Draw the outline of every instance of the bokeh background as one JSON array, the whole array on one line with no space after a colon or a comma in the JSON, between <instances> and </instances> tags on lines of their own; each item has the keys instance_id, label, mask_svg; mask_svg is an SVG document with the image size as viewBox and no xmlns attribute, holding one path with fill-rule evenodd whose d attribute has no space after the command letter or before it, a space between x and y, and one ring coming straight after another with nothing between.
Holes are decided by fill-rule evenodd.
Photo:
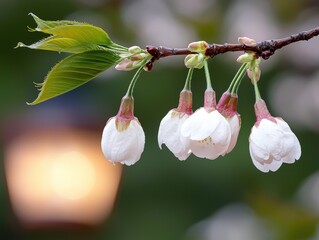
<instances>
[{"instance_id":1,"label":"bokeh background","mask_svg":"<svg viewBox=\"0 0 319 240\"><path fill-rule=\"evenodd\" d=\"M127 46L138 45L144 48L147 44L174 47L185 47L190 42L198 40L219 43L229 42L236 43L239 36L247 36L258 41L282 37L318 26L319 22L319 2L315 0L273 0L269 1L237 0L220 1L216 0L68 0L0 0L1 57L0 72L1 153L0 176L0 239L139 239L165 240L258 239L319 239L319 150L318 146L319 118L319 39L296 43L278 51L272 58L261 63L262 73L260 84L261 93L273 115L284 117L298 137L302 146L302 158L293 165L283 165L277 172L265 174L254 168L249 155L248 140L250 130L255 121L253 109L254 97L252 85L246 77L239 91L239 109L242 119L242 127L236 148L228 155L213 161L199 159L192 156L184 162L177 160L166 148L159 150L157 142L157 130L162 117L172 108L177 106L179 93L183 86L187 71L183 65L183 57L173 57L156 63L152 72L142 74L135 88L135 114L142 124L146 135L145 150L139 162L133 166L122 168L106 164L99 150L100 135L107 119L117 113L121 98L125 93L133 72L117 72L111 69L89 83L71 92L36 106L26 106L38 94L32 82L41 82L52 66L65 56L57 53L14 48L19 41L30 44L46 36L39 33L28 33L27 26L34 27L35 23L28 13L32 12L46 20L68 19L88 22L101 27L108 32L114 42ZM218 97L226 90L239 65L235 60L240 53L227 53L209 61L213 83ZM202 105L205 82L203 71L196 70L193 79L194 110ZM62 156L59 151L70 151ZM48 185L48 173L51 179Z\"/></svg>"}]
</instances>

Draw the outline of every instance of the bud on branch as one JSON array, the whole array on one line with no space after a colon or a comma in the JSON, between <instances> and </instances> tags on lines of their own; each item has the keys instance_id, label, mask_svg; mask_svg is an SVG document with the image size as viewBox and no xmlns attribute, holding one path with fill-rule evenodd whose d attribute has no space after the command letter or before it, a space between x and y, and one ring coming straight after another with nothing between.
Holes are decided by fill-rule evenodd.
<instances>
[{"instance_id":1,"label":"bud on branch","mask_svg":"<svg viewBox=\"0 0 319 240\"><path fill-rule=\"evenodd\" d=\"M230 44L226 43L222 44L208 44L208 47L206 48L205 55L212 58L217 55L222 54L227 52L248 51L254 52L257 57L261 57L265 60L269 58L274 54L276 50L280 49L295 42L302 41L307 41L310 39L319 35L319 27L306 31L291 35L291 36L279 39L268 40L251 44L246 44L242 43L238 44ZM151 46L147 46L146 49L149 54L153 56L151 63L161 58L176 55L186 55L194 53L187 48L170 48L162 46L157 47Z\"/></svg>"}]
</instances>

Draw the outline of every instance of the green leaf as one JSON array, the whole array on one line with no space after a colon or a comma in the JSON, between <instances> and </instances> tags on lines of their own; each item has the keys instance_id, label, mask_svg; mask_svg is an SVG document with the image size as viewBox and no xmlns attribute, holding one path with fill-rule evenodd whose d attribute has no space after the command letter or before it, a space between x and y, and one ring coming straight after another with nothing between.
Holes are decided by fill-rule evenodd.
<instances>
[{"instance_id":1,"label":"green leaf","mask_svg":"<svg viewBox=\"0 0 319 240\"><path fill-rule=\"evenodd\" d=\"M30 105L34 105L55 97L62 94L74 89L86 83L113 65L119 62L121 58L116 54L110 51L89 51L81 53L72 55L64 59L52 68L52 69L48 74L43 83L37 84L36 83L36 87L40 87L40 92L38 96L32 103L27 103Z\"/></svg>"},{"instance_id":2,"label":"green leaf","mask_svg":"<svg viewBox=\"0 0 319 240\"><path fill-rule=\"evenodd\" d=\"M27 45L21 42L18 43L17 47L26 47L32 49L48 50L53 51L61 52L74 53L79 53L87 51L103 49L103 47L91 43L84 44L75 39L62 37L55 36L51 36L42 40L31 45Z\"/></svg>"},{"instance_id":3,"label":"green leaf","mask_svg":"<svg viewBox=\"0 0 319 240\"><path fill-rule=\"evenodd\" d=\"M46 21L41 19L34 14L30 13L34 19L38 26L34 29L29 28L30 31L38 31L52 35L33 44L29 45L19 42L17 47L26 47L32 49L37 49L71 53L79 53L87 51L98 50L109 50L121 54L125 53L129 50L125 47L112 42L107 33L102 29L98 27L85 23L78 22L74 21Z\"/></svg>"},{"instance_id":4,"label":"green leaf","mask_svg":"<svg viewBox=\"0 0 319 240\"><path fill-rule=\"evenodd\" d=\"M98 27L94 26L90 24L73 21L65 21L67 20L59 21L46 21L41 19L32 13L30 14L34 19L38 26L34 29L29 28L32 31L38 31L60 37L74 39L82 43L87 43L100 45L104 46L108 46L113 44L107 33L102 29Z\"/></svg>"}]
</instances>

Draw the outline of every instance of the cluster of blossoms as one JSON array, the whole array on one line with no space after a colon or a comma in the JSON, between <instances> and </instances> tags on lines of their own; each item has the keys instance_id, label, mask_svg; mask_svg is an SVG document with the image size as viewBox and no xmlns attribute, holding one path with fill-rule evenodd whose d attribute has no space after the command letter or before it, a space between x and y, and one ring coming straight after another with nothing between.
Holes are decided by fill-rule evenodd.
<instances>
[{"instance_id":1,"label":"cluster of blossoms","mask_svg":"<svg viewBox=\"0 0 319 240\"><path fill-rule=\"evenodd\" d=\"M301 147L297 138L283 119L271 116L264 101L260 96L257 84L261 74L259 66L260 61L253 53L247 52L237 59L242 65L227 89L216 104L216 95L211 83L205 51L208 45L205 41L190 43L189 48L193 53L185 57L185 65L190 69L183 89L180 94L178 107L170 110L162 120L159 127L158 136L158 142L160 149L163 144L180 160L185 160L192 154L198 157L213 160L232 151L236 144L241 125L241 118L237 110L238 97L237 92L242 79L246 72L253 83L256 97L255 110L257 120L251 131L249 139L249 151L254 164L261 172L277 171L283 163L293 163L301 157ZM140 48L134 47L127 54L131 57L124 60L116 67L120 70L131 70L136 64L140 67L133 78L126 95L123 97L118 114L109 120L104 128L101 145L105 157L112 162L119 162L127 165L131 165L138 161L144 149L145 137L143 130L138 120L134 115L133 87L149 56L141 52ZM191 83L193 68L204 68L205 72L207 88L204 94L204 105L193 113ZM246 38L240 38L240 43L254 44L253 40Z\"/></svg>"}]
</instances>

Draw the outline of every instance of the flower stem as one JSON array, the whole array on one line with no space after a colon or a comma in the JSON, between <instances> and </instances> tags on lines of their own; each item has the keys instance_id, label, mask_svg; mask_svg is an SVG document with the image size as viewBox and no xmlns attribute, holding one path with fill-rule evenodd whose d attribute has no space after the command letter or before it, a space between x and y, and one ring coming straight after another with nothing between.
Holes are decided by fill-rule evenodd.
<instances>
[{"instance_id":1,"label":"flower stem","mask_svg":"<svg viewBox=\"0 0 319 240\"><path fill-rule=\"evenodd\" d=\"M207 60L205 60L204 65L206 80L207 85L207 89L213 89L211 83L210 75L209 72Z\"/></svg>"},{"instance_id":2,"label":"flower stem","mask_svg":"<svg viewBox=\"0 0 319 240\"><path fill-rule=\"evenodd\" d=\"M253 79L253 83L255 92L256 102L259 100L261 100L261 96L259 91L256 78L256 74L255 71L252 71Z\"/></svg>"},{"instance_id":3,"label":"flower stem","mask_svg":"<svg viewBox=\"0 0 319 240\"><path fill-rule=\"evenodd\" d=\"M188 72L188 74L185 82L184 89L182 90L187 90L191 91L191 84L192 76L194 68L190 68Z\"/></svg>"},{"instance_id":4,"label":"flower stem","mask_svg":"<svg viewBox=\"0 0 319 240\"><path fill-rule=\"evenodd\" d=\"M227 90L227 92L231 92L236 81L240 72L243 67L244 64L243 63L236 73L231 82Z\"/></svg>"},{"instance_id":5,"label":"flower stem","mask_svg":"<svg viewBox=\"0 0 319 240\"><path fill-rule=\"evenodd\" d=\"M246 74L246 70L247 70L248 63L244 63L239 69L234 78L232 82L233 82L233 86L231 82L232 87L231 85L229 89L230 90L232 94L237 94L239 87L243 78Z\"/></svg>"},{"instance_id":6,"label":"flower stem","mask_svg":"<svg viewBox=\"0 0 319 240\"><path fill-rule=\"evenodd\" d=\"M127 91L125 96L128 97L133 97L133 93L134 87L140 75L143 70L145 64L143 63L141 67L138 69L133 77L133 78L130 83Z\"/></svg>"}]
</instances>

